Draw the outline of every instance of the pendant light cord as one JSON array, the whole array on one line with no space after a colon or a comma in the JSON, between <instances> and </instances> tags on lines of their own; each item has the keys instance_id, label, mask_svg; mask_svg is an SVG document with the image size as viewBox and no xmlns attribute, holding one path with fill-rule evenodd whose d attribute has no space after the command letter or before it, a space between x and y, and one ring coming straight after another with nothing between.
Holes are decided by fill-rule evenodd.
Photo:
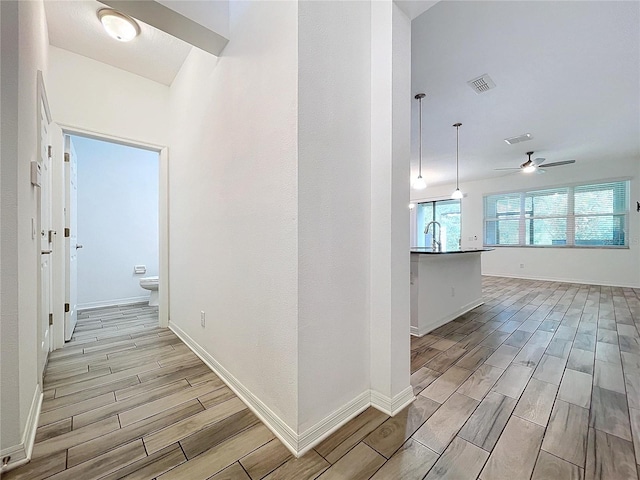
<instances>
[{"instance_id":1,"label":"pendant light cord","mask_svg":"<svg viewBox=\"0 0 640 480\"><path fill-rule=\"evenodd\" d=\"M459 190L459 127L463 124L459 123L456 123L452 126L456 127L456 190Z\"/></svg>"},{"instance_id":2,"label":"pendant light cord","mask_svg":"<svg viewBox=\"0 0 640 480\"><path fill-rule=\"evenodd\" d=\"M456 142L456 188L459 189L459 124L456 128L457 133L456 134L457 139Z\"/></svg>"},{"instance_id":3,"label":"pendant light cord","mask_svg":"<svg viewBox=\"0 0 640 480\"><path fill-rule=\"evenodd\" d=\"M423 141L422 134L422 99L420 96L419 101L419 110L420 108L419 117L419 128L420 140L419 147L420 145L419 152L419 175L421 178L421 174L422 152L422 145Z\"/></svg>"},{"instance_id":4,"label":"pendant light cord","mask_svg":"<svg viewBox=\"0 0 640 480\"><path fill-rule=\"evenodd\" d=\"M418 178L421 178L422 156L423 139L422 130L422 99L426 96L423 92L415 95L415 98L419 100L419 134L420 138L419 147L419 174Z\"/></svg>"}]
</instances>

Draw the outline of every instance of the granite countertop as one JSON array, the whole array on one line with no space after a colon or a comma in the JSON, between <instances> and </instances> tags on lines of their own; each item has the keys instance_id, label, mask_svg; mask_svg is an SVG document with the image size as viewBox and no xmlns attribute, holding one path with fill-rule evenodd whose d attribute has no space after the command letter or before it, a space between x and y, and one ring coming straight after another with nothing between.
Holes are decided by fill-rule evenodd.
<instances>
[{"instance_id":1,"label":"granite countertop","mask_svg":"<svg viewBox=\"0 0 640 480\"><path fill-rule=\"evenodd\" d=\"M492 248L462 249L459 250L445 251L438 252L433 250L432 247L411 247L410 253L421 254L439 255L448 254L473 253L485 252L495 250Z\"/></svg>"}]
</instances>

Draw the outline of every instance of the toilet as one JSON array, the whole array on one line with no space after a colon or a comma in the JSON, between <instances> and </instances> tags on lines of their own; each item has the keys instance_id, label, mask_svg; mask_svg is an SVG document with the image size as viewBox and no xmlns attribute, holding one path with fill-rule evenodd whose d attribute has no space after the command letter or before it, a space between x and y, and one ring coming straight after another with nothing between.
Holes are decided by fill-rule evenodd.
<instances>
[{"instance_id":1,"label":"toilet","mask_svg":"<svg viewBox=\"0 0 640 480\"><path fill-rule=\"evenodd\" d=\"M149 306L159 306L159 296L158 292L159 278L158 276L150 276L148 277L144 277L140 279L140 285L142 288L150 291Z\"/></svg>"}]
</instances>

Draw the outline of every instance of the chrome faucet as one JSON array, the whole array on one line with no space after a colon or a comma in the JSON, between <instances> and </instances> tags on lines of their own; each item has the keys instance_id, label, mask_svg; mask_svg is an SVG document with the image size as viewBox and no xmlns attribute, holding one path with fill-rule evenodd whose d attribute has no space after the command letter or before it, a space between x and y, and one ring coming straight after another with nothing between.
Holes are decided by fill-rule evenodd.
<instances>
[{"instance_id":1,"label":"chrome faucet","mask_svg":"<svg viewBox=\"0 0 640 480\"><path fill-rule=\"evenodd\" d=\"M429 232L429 228L433 223L432 243L432 247L433 251L441 252L441 224L436 221L430 221L426 226L424 232L426 236ZM435 225L439 226L438 227L438 234L436 240L435 231Z\"/></svg>"}]
</instances>

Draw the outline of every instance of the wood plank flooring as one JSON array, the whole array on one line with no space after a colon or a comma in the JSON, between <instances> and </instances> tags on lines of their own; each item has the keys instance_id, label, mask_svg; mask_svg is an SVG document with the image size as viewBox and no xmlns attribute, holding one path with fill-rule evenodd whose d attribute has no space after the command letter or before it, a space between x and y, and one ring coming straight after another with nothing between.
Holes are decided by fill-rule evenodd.
<instances>
[{"instance_id":1,"label":"wood plank flooring","mask_svg":"<svg viewBox=\"0 0 640 480\"><path fill-rule=\"evenodd\" d=\"M45 395L32 462L2 475L3 480L38 479L276 480L335 479L410 480L414 479L639 480L640 453L640 290L634 289L483 277L484 304L425 336L411 339L411 382L418 399L394 419L369 408L297 460L246 407L171 331L157 327L157 310L147 306L114 307L82 312L73 340L51 355L45 378Z\"/></svg>"}]
</instances>

